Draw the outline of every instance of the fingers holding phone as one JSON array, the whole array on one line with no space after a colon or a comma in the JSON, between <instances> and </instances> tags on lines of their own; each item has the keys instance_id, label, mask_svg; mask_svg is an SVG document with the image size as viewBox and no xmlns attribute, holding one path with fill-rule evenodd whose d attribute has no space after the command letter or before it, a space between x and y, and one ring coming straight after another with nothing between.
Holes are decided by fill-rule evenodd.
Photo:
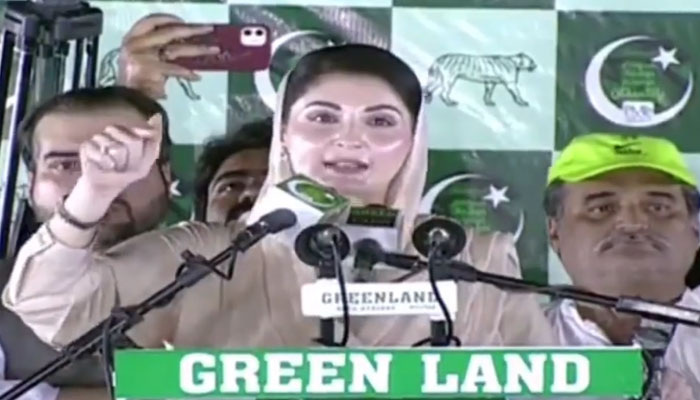
<instances>
[{"instance_id":1,"label":"fingers holding phone","mask_svg":"<svg viewBox=\"0 0 700 400\"><path fill-rule=\"evenodd\" d=\"M176 77L193 81L201 78L191 69L173 62L181 57L199 57L215 55L219 53L219 49L215 46L205 44L187 43L186 40L209 34L213 31L213 27L208 25L189 25L177 16L165 14L152 14L138 21L124 37L119 57L119 82L127 86L136 88L145 92L154 98L161 99L166 97L165 90L165 83L169 77Z\"/></svg>"}]
</instances>

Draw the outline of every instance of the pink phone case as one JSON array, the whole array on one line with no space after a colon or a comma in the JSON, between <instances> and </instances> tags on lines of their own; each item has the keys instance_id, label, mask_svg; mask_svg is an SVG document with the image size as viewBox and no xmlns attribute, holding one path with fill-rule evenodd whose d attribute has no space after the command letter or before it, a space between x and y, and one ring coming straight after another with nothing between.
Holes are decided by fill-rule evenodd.
<instances>
[{"instance_id":1,"label":"pink phone case","mask_svg":"<svg viewBox=\"0 0 700 400\"><path fill-rule=\"evenodd\" d=\"M271 55L271 40L269 28L263 25L255 24L245 25L214 25L214 31L206 35L198 36L188 39L185 43L212 46L217 46L221 49L221 53L217 55L197 57L185 57L176 59L172 62L192 70L203 71L228 71L249 72L263 70L269 67Z\"/></svg>"}]
</instances>

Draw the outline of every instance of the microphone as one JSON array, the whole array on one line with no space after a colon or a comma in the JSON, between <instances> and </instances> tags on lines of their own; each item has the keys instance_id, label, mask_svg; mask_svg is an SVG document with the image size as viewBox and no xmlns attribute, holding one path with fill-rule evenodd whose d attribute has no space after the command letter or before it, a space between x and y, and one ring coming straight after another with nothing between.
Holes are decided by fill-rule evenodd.
<instances>
[{"instance_id":1,"label":"microphone","mask_svg":"<svg viewBox=\"0 0 700 400\"><path fill-rule=\"evenodd\" d=\"M434 346L443 346L451 344L454 340L458 347L461 343L453 334L453 323L437 285L437 281L451 279L446 267L445 262L461 253L466 244L466 234L462 226L453 220L445 217L432 217L421 223L416 227L412 236L413 245L420 254L427 258L429 278L433 292L443 312L444 320L440 321L435 320L431 321L431 336L428 341Z\"/></svg>"},{"instance_id":2,"label":"microphone","mask_svg":"<svg viewBox=\"0 0 700 400\"><path fill-rule=\"evenodd\" d=\"M297 221L294 225L281 234L282 240L292 244L303 229L309 226L320 223L335 223L341 221L349 208L349 200L338 194L334 189L326 187L302 175L296 175L274 186L268 188L257 200L247 219L249 221L255 221L265 214L277 209L282 205L296 214Z\"/></svg>"},{"instance_id":3,"label":"microphone","mask_svg":"<svg viewBox=\"0 0 700 400\"><path fill-rule=\"evenodd\" d=\"M231 280L234 272L238 252L244 252L254 245L267 235L277 233L289 228L295 224L297 220L296 215L288 209L277 209L262 216L255 222L246 227L234 237L230 246L223 254L227 254L230 259L225 272L222 272L216 268L212 267L207 267L220 277L227 280ZM188 264L183 264L177 269L176 277L185 272ZM187 260L193 260L194 255L188 250L183 253L183 257ZM222 260L217 263L222 263Z\"/></svg>"},{"instance_id":4,"label":"microphone","mask_svg":"<svg viewBox=\"0 0 700 400\"><path fill-rule=\"evenodd\" d=\"M371 205L364 207L350 207L347 217L341 227L351 240L353 242L369 237L375 239L383 248L393 250L399 250L399 232L401 232L402 216L399 210L389 208L382 206Z\"/></svg>"},{"instance_id":5,"label":"microphone","mask_svg":"<svg viewBox=\"0 0 700 400\"><path fill-rule=\"evenodd\" d=\"M355 254L354 267L357 274L357 281L362 282L367 282L372 281L371 276L375 264L380 263L401 269L410 270L417 270L424 266L418 257L397 253L390 253L386 252L380 243L376 240L369 238L365 238L354 243Z\"/></svg>"},{"instance_id":6,"label":"microphone","mask_svg":"<svg viewBox=\"0 0 700 400\"><path fill-rule=\"evenodd\" d=\"M295 241L294 246L297 257L304 263L317 267L317 277L321 280L332 280L337 279L340 289L343 308L343 335L340 342L335 342L335 323L333 318L322 318L319 322L319 337L315 339L316 342L326 346L346 346L349 336L349 311L347 291L341 265L342 260L347 256L350 250L350 244L347 236L340 228L330 224L317 224L306 228L301 232Z\"/></svg>"},{"instance_id":7,"label":"microphone","mask_svg":"<svg viewBox=\"0 0 700 400\"><path fill-rule=\"evenodd\" d=\"M450 259L461 253L466 244L466 234L464 228L458 223L450 218L434 216L417 225L412 236L412 241L414 246L419 253L425 257L428 257L432 250L438 258L446 259Z\"/></svg>"},{"instance_id":8,"label":"microphone","mask_svg":"<svg viewBox=\"0 0 700 400\"><path fill-rule=\"evenodd\" d=\"M258 242L265 236L269 234L273 234L289 228L295 225L297 221L295 213L288 209L281 208L264 215L256 222L248 226L233 239L233 244L237 251L244 252Z\"/></svg>"},{"instance_id":9,"label":"microphone","mask_svg":"<svg viewBox=\"0 0 700 400\"><path fill-rule=\"evenodd\" d=\"M330 224L316 224L306 228L298 235L294 245L295 251L299 259L306 264L317 267L325 267L327 262L333 262L333 245L337 250L340 260L346 259L350 251L350 243L347 235L341 229L334 225Z\"/></svg>"}]
</instances>

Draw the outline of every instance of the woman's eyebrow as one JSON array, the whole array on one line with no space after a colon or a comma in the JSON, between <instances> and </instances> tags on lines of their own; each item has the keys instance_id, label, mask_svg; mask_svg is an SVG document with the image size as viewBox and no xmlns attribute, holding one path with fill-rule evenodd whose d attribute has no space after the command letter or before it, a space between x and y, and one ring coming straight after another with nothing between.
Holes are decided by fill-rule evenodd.
<instances>
[{"instance_id":1,"label":"woman's eyebrow","mask_svg":"<svg viewBox=\"0 0 700 400\"><path fill-rule=\"evenodd\" d=\"M342 110L341 109L340 105L331 102L318 100L320 101L313 101L305 105L307 106L304 107L317 106L323 106L331 108L338 110Z\"/></svg>"},{"instance_id":2,"label":"woman's eyebrow","mask_svg":"<svg viewBox=\"0 0 700 400\"><path fill-rule=\"evenodd\" d=\"M399 114L401 114L400 110L396 107L392 105L386 104L378 104L380 105L376 105L368 107L365 110L369 112L383 110L390 110L395 112Z\"/></svg>"}]
</instances>

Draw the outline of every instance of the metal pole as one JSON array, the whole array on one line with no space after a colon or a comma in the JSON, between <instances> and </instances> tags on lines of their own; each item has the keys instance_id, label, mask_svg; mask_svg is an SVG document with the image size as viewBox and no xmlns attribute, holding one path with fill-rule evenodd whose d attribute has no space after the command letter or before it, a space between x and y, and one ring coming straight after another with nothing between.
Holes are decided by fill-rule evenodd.
<instances>
[{"instance_id":1,"label":"metal pole","mask_svg":"<svg viewBox=\"0 0 700 400\"><path fill-rule=\"evenodd\" d=\"M30 87L32 66L34 57L33 52L35 43L30 39L18 37L23 43L17 43L20 51L19 66L15 92L15 104L13 108L9 129L7 158L3 170L3 179L5 183L0 200L0 258L5 258L9 250L11 227L16 185L16 180L19 164L19 125L25 114Z\"/></svg>"},{"instance_id":2,"label":"metal pole","mask_svg":"<svg viewBox=\"0 0 700 400\"><path fill-rule=\"evenodd\" d=\"M15 37L13 33L9 31L5 31L3 34L0 55L0 102L2 105L2 110L0 110L0 136L1 138L4 131L4 118L7 107L7 97L10 80L13 57L13 50Z\"/></svg>"},{"instance_id":3,"label":"metal pole","mask_svg":"<svg viewBox=\"0 0 700 400\"><path fill-rule=\"evenodd\" d=\"M73 71L72 82L72 89L75 90L80 87L81 74L82 70L83 59L84 43L84 39L78 39L75 41L74 52L75 50L74 57Z\"/></svg>"},{"instance_id":4,"label":"metal pole","mask_svg":"<svg viewBox=\"0 0 700 400\"><path fill-rule=\"evenodd\" d=\"M85 87L92 88L96 87L97 67L98 61L99 41L99 37L93 37L88 41L87 48L87 59L85 71Z\"/></svg>"}]
</instances>

